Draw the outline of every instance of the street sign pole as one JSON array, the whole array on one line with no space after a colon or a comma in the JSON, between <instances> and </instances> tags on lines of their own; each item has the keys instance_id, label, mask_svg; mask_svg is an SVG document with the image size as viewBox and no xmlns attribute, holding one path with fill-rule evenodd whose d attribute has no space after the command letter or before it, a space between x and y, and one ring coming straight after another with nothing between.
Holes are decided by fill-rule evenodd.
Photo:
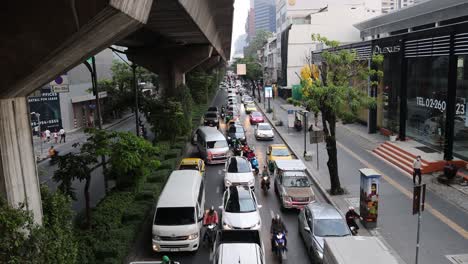
<instances>
[{"instance_id":1,"label":"street sign pole","mask_svg":"<svg viewBox=\"0 0 468 264\"><path fill-rule=\"evenodd\" d=\"M306 143L308 127L308 113L309 112L305 111L303 117L304 115L304 154L303 154L305 158L307 153L307 147L306 149L307 144Z\"/></svg>"},{"instance_id":2,"label":"street sign pole","mask_svg":"<svg viewBox=\"0 0 468 264\"><path fill-rule=\"evenodd\" d=\"M426 184L420 184L415 186L414 185L413 204L413 216L416 212L418 215L417 236L416 247L415 264L418 264L419 259L420 237L420 229L422 218L422 211L424 211L425 194L426 188Z\"/></svg>"},{"instance_id":3,"label":"street sign pole","mask_svg":"<svg viewBox=\"0 0 468 264\"><path fill-rule=\"evenodd\" d=\"M318 145L318 141L316 144L316 151L317 155L316 153L317 159L317 170L319 170L319 158L318 151L319 153Z\"/></svg>"}]
</instances>

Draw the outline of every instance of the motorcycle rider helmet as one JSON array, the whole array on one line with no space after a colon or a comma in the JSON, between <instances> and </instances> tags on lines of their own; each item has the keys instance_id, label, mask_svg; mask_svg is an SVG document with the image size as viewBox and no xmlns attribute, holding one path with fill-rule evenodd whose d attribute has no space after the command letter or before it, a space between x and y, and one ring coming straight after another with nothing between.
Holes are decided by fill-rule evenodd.
<instances>
[{"instance_id":1,"label":"motorcycle rider helmet","mask_svg":"<svg viewBox=\"0 0 468 264\"><path fill-rule=\"evenodd\" d=\"M277 221L280 221L281 219L280 215L278 213L275 217L276 222Z\"/></svg>"},{"instance_id":2,"label":"motorcycle rider helmet","mask_svg":"<svg viewBox=\"0 0 468 264\"><path fill-rule=\"evenodd\" d=\"M348 211L354 211L354 207L352 206L351 205L348 209L350 210Z\"/></svg>"},{"instance_id":3,"label":"motorcycle rider helmet","mask_svg":"<svg viewBox=\"0 0 468 264\"><path fill-rule=\"evenodd\" d=\"M168 256L164 255L162 258L162 263L170 263L170 260Z\"/></svg>"},{"instance_id":4,"label":"motorcycle rider helmet","mask_svg":"<svg viewBox=\"0 0 468 264\"><path fill-rule=\"evenodd\" d=\"M212 214L214 213L214 206L211 206L209 210L209 213Z\"/></svg>"}]
</instances>

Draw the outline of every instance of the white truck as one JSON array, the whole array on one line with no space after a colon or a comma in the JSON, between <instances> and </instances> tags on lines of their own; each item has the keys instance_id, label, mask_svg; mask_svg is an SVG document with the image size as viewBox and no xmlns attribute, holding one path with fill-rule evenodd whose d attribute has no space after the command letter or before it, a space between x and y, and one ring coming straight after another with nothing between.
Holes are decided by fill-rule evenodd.
<instances>
[{"instance_id":1,"label":"white truck","mask_svg":"<svg viewBox=\"0 0 468 264\"><path fill-rule=\"evenodd\" d=\"M397 259L383 243L383 242L376 237L350 236L346 237L325 238L323 260L323 264L373 264L377 263L382 264L401 264Z\"/></svg>"}]
</instances>

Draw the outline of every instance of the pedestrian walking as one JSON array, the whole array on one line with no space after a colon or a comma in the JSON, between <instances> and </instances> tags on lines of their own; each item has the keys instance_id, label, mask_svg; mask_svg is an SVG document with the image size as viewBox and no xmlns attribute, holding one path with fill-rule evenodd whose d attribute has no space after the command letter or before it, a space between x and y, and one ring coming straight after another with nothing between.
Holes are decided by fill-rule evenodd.
<instances>
[{"instance_id":1,"label":"pedestrian walking","mask_svg":"<svg viewBox=\"0 0 468 264\"><path fill-rule=\"evenodd\" d=\"M418 176L418 184L421 184L421 157L419 156L417 156L413 163L413 184L416 184L416 176Z\"/></svg>"},{"instance_id":2,"label":"pedestrian walking","mask_svg":"<svg viewBox=\"0 0 468 264\"><path fill-rule=\"evenodd\" d=\"M48 142L50 142L51 132L49 129L46 129L45 134L47 141Z\"/></svg>"},{"instance_id":3,"label":"pedestrian walking","mask_svg":"<svg viewBox=\"0 0 468 264\"><path fill-rule=\"evenodd\" d=\"M66 140L66 134L64 129L62 127L59 132L60 138L60 143L62 143L62 139L65 144Z\"/></svg>"},{"instance_id":4,"label":"pedestrian walking","mask_svg":"<svg viewBox=\"0 0 468 264\"><path fill-rule=\"evenodd\" d=\"M56 129L53 133L53 135L55 143L56 145L58 142L58 134Z\"/></svg>"}]
</instances>

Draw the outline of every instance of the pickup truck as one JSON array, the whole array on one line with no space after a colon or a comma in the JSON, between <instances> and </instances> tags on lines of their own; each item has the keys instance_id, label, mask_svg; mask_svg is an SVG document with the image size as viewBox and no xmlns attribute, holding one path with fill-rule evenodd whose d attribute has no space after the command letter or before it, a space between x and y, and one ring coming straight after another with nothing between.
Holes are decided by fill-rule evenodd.
<instances>
[{"instance_id":1,"label":"pickup truck","mask_svg":"<svg viewBox=\"0 0 468 264\"><path fill-rule=\"evenodd\" d=\"M346 237L335 237L325 238L323 260L323 264L373 264L377 263L382 264L398 264L400 263L395 256L391 254L388 248L376 237L352 236Z\"/></svg>"},{"instance_id":2,"label":"pickup truck","mask_svg":"<svg viewBox=\"0 0 468 264\"><path fill-rule=\"evenodd\" d=\"M210 261L214 264L236 264L240 263L259 264L265 264L264 247L260 235L259 230L219 230L216 237L212 252L210 255Z\"/></svg>"}]
</instances>

